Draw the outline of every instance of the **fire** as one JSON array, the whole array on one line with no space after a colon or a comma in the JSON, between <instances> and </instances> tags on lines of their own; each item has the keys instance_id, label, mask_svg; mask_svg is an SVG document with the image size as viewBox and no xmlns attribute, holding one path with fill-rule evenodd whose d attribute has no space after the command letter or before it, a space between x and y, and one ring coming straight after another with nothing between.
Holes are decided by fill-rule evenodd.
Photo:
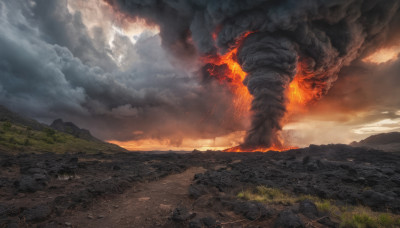
<instances>
[{"instance_id":1,"label":"fire","mask_svg":"<svg viewBox=\"0 0 400 228\"><path fill-rule=\"evenodd\" d=\"M251 32L247 32L241 36L227 53L223 55L215 55L206 57L202 60L208 64L206 69L210 76L218 80L219 82L227 85L235 96L234 103L236 114L239 116L249 113L252 99L252 97L247 88L243 83L247 73L243 71L240 65L237 61L237 52L242 42ZM319 96L321 92L318 86L313 85L310 79L315 75L311 72L308 72L305 63L301 62L298 65L297 73L287 89L287 99L288 97L287 108L288 114L281 122L286 122L289 115L302 111L307 104ZM268 148L261 147L253 148L245 148L241 146L234 147L223 150L225 152L252 152L283 151L298 148L296 147L284 146L283 140L279 145L274 145ZM216 39L216 34L214 34L212 38Z\"/></svg>"},{"instance_id":2,"label":"fire","mask_svg":"<svg viewBox=\"0 0 400 228\"><path fill-rule=\"evenodd\" d=\"M287 114L282 120L282 124L286 123L290 115L305 111L306 105L310 103L316 99L321 95L321 88L309 83L313 80L306 80L311 78L315 76L312 72L308 72L304 69L307 69L304 63L299 63L296 75L292 81L289 85L287 89L286 95L288 100L286 106L287 110ZM281 139L280 145L273 145L270 147L266 147L246 148L242 146L238 146L230 148L223 150L225 152L257 152L280 151L285 151L293 149L297 149L298 147L284 145L284 141Z\"/></svg>"},{"instance_id":3,"label":"fire","mask_svg":"<svg viewBox=\"0 0 400 228\"><path fill-rule=\"evenodd\" d=\"M307 104L311 103L321 97L323 92L322 88L326 87L324 83L321 83L321 85L318 85L315 80L311 80L314 76L315 78L315 74L306 70L308 68L304 62L299 62L297 69L297 72L294 78L290 84L287 90L287 96L288 100L286 110L287 108L287 115L290 115L305 111Z\"/></svg>"},{"instance_id":4,"label":"fire","mask_svg":"<svg viewBox=\"0 0 400 228\"><path fill-rule=\"evenodd\" d=\"M210 76L215 78L221 83L226 83L231 91L235 96L234 101L235 111L237 116L243 116L249 112L251 103L252 97L247 88L243 83L247 73L243 71L240 65L237 61L237 54L238 48L242 42L251 32L247 32L240 37L233 46L230 51L223 55L215 55L206 57L202 60L210 65L207 69ZM214 39L216 39L216 35L213 35Z\"/></svg>"},{"instance_id":5,"label":"fire","mask_svg":"<svg viewBox=\"0 0 400 228\"><path fill-rule=\"evenodd\" d=\"M243 83L247 73L243 71L240 65L237 61L237 55L238 49L243 41L251 32L247 32L240 37L233 46L227 53L223 55L219 55L209 56L204 58L204 62L210 64L207 70L210 76L215 78L221 83L227 84L235 97L233 102L235 107L236 115L241 116L248 113L251 105L252 97L247 88ZM245 149L240 146L236 146L222 151L227 152L249 152L248 148ZM260 151L265 152L271 150L281 150L277 147L272 148L256 148L251 151ZM216 32L213 36L214 40L217 38Z\"/></svg>"},{"instance_id":6,"label":"fire","mask_svg":"<svg viewBox=\"0 0 400 228\"><path fill-rule=\"evenodd\" d=\"M307 99L306 94L301 85L301 80L298 78L300 77L295 77L291 83L290 82L288 94L289 103L294 104L292 103L303 104L305 103Z\"/></svg>"},{"instance_id":7,"label":"fire","mask_svg":"<svg viewBox=\"0 0 400 228\"><path fill-rule=\"evenodd\" d=\"M262 152L277 151L282 152L280 151L285 151L293 149L298 149L298 147L286 147L272 146L267 148L265 147L248 148L244 148L240 146L235 146L237 147L234 147L223 150L223 152Z\"/></svg>"},{"instance_id":8,"label":"fire","mask_svg":"<svg viewBox=\"0 0 400 228\"><path fill-rule=\"evenodd\" d=\"M325 86L324 81L319 84L313 80L312 80L315 76L314 72L307 70L307 65L303 62L299 62L296 75L292 81L289 85L286 91L286 95L288 100L286 104L287 113L285 117L281 121L283 126L288 120L290 115L296 114L305 111L306 106L321 97L324 92L323 89ZM223 150L225 152L257 152L280 151L285 151L299 148L292 146L288 146L284 144L283 140L281 140L280 145L273 145L270 147L264 147L248 148L241 146L237 146Z\"/></svg>"}]
</instances>

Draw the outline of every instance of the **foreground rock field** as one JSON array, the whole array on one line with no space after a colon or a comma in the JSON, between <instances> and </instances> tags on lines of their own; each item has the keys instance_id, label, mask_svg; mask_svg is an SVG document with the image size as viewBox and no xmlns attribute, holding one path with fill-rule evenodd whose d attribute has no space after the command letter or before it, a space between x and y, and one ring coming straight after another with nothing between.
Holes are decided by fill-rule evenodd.
<instances>
[{"instance_id":1,"label":"foreground rock field","mask_svg":"<svg viewBox=\"0 0 400 228\"><path fill-rule=\"evenodd\" d=\"M352 227L356 222L353 215L370 216L372 226L397 227L400 223L400 154L341 145L316 146L284 152L252 153L194 152L186 154L167 153L163 154L126 153L112 154L28 154L12 155L0 153L0 227L262 227ZM387 215L385 222L380 218ZM359 212L360 208L368 212Z\"/></svg>"}]
</instances>

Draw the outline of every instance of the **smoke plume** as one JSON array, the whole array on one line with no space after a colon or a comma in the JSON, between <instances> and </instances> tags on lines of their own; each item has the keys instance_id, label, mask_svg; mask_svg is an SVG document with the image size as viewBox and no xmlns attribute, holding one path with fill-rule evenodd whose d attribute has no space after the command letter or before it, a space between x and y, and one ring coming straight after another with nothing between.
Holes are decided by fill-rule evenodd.
<instances>
[{"instance_id":1,"label":"smoke plume","mask_svg":"<svg viewBox=\"0 0 400 228\"><path fill-rule=\"evenodd\" d=\"M314 99L318 99L328 91L342 67L348 65L354 60L374 50L393 38L395 32L390 29L399 25L399 0L336 0L324 1L320 0L298 1L250 0L208 1L184 0L169 1L163 0L106 0L117 10L132 17L144 18L149 23L159 24L163 45L166 49L181 57L197 55L205 56L225 53L235 46L235 41L246 32L252 32L241 44L237 56L237 60L247 74L244 83L254 98L251 109L253 113L251 128L248 132L243 147L259 147L280 146L279 133L282 127L282 119L286 112L287 96L285 92L295 75L299 76L305 88L312 90ZM215 33L216 39L212 38Z\"/></svg>"}]
</instances>

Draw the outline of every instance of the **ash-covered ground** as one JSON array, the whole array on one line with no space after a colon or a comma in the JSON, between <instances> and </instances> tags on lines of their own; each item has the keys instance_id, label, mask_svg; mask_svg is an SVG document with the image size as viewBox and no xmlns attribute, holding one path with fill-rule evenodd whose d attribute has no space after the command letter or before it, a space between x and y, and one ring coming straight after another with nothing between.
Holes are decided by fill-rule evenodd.
<instances>
[{"instance_id":1,"label":"ash-covered ground","mask_svg":"<svg viewBox=\"0 0 400 228\"><path fill-rule=\"evenodd\" d=\"M350 207L355 208L364 207L374 213L385 213L395 220L387 226L397 227L396 219L400 212L400 154L364 148L360 148L343 145L314 146L283 152L253 153L196 152L185 154L155 154L133 153L103 154L28 154L10 155L3 152L0 156L0 227L332 227L347 226L329 209L325 210L320 202L329 202L332 208ZM274 194L267 195L272 190L287 199L274 200Z\"/></svg>"}]
</instances>

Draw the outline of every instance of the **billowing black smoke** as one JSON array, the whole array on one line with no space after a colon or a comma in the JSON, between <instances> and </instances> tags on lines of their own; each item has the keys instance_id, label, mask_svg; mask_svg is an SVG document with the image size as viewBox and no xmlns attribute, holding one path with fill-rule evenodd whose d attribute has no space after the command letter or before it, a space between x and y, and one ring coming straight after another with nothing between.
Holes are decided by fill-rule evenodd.
<instances>
[{"instance_id":1,"label":"billowing black smoke","mask_svg":"<svg viewBox=\"0 0 400 228\"><path fill-rule=\"evenodd\" d=\"M244 82L253 96L252 107L254 114L252 121L252 127L249 131L245 140L245 147L252 147L261 146L270 147L271 143L277 146L281 146L278 131L281 131L280 121L283 117L285 113L285 89L296 73L297 53L294 45L291 41L284 37L259 32L249 36L243 44L238 55L239 61L244 71L249 72Z\"/></svg>"},{"instance_id":2,"label":"billowing black smoke","mask_svg":"<svg viewBox=\"0 0 400 228\"><path fill-rule=\"evenodd\" d=\"M281 128L281 120L286 111L285 107L286 103L285 90L299 69L308 77L305 81L319 91L320 95L325 94L336 79L341 68L354 60L367 54L398 36L396 27L400 25L399 8L400 0L309 0L305 1L293 0L188 0L106 0L117 9L131 16L144 18L150 23L159 24L164 47L179 56L207 55L229 50L237 38L249 31L253 32L243 42L238 53L238 60L242 67L248 74L244 82L254 97L252 104L253 117L252 124L243 146L249 147L279 145L279 132ZM217 32L216 42L212 35ZM301 63L302 68L297 67Z\"/></svg>"}]
</instances>

